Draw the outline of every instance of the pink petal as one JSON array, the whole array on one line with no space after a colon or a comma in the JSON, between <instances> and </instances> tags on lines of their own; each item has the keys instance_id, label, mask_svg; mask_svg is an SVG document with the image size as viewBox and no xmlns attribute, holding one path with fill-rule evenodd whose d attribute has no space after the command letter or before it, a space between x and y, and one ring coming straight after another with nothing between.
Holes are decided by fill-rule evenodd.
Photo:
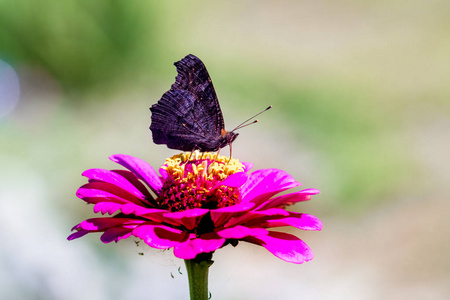
<instances>
[{"instance_id":1,"label":"pink petal","mask_svg":"<svg viewBox=\"0 0 450 300\"><path fill-rule=\"evenodd\" d=\"M215 189L221 186L235 187L239 187L244 184L247 180L248 179L248 175L245 173L241 172L237 172L229 176L224 180L223 181L216 184L213 189Z\"/></svg>"},{"instance_id":2,"label":"pink petal","mask_svg":"<svg viewBox=\"0 0 450 300\"><path fill-rule=\"evenodd\" d=\"M121 208L122 213L126 214L127 215L133 214L137 216L141 216L146 217L152 215L158 215L162 216L163 214L168 212L167 210L152 208L148 208L130 203L130 204L123 205ZM159 221L162 218L158 218Z\"/></svg>"},{"instance_id":3,"label":"pink petal","mask_svg":"<svg viewBox=\"0 0 450 300\"><path fill-rule=\"evenodd\" d=\"M121 207L121 211L126 215L134 214L135 215L141 215L147 213L149 209L145 207L131 203L127 204L126 204ZM151 210L153 210L152 208Z\"/></svg>"},{"instance_id":4,"label":"pink petal","mask_svg":"<svg viewBox=\"0 0 450 300\"><path fill-rule=\"evenodd\" d=\"M249 202L251 203L242 203L231 206L221 208L217 209L211 210L211 218L216 227L220 227L227 222L232 218L235 218L240 216L244 214L254 207L254 203Z\"/></svg>"},{"instance_id":5,"label":"pink petal","mask_svg":"<svg viewBox=\"0 0 450 300\"><path fill-rule=\"evenodd\" d=\"M133 228L113 227L114 228L107 229L102 235L100 239L103 243L109 243L113 241L118 242L119 240L128 238L131 234Z\"/></svg>"},{"instance_id":6,"label":"pink petal","mask_svg":"<svg viewBox=\"0 0 450 300\"><path fill-rule=\"evenodd\" d=\"M195 235L192 234L190 239L189 239L184 242L179 244L174 247L174 255L179 258L184 259L194 259L198 254L203 253L208 253L213 252L221 247L225 242L225 238L220 238L212 234L208 235L204 235L200 238L195 238Z\"/></svg>"},{"instance_id":7,"label":"pink petal","mask_svg":"<svg viewBox=\"0 0 450 300\"><path fill-rule=\"evenodd\" d=\"M257 236L264 235L268 234L268 230L261 228L249 228L241 225L230 228L224 229L216 232L221 237L228 239L241 239L245 237L252 236Z\"/></svg>"},{"instance_id":8,"label":"pink petal","mask_svg":"<svg viewBox=\"0 0 450 300\"><path fill-rule=\"evenodd\" d=\"M102 218L94 218L88 219L75 226L72 230L76 229L78 230L80 229L92 231L103 231L109 228L117 226L133 225L137 225L146 222L142 220L133 219L129 218L118 218L104 217Z\"/></svg>"},{"instance_id":9,"label":"pink petal","mask_svg":"<svg viewBox=\"0 0 450 300\"><path fill-rule=\"evenodd\" d=\"M104 182L109 183L122 189L132 194L136 197L141 199L146 198L139 189L138 189L126 179L122 176L115 172L109 170L99 169L90 169L83 172L82 175L87 177L92 180L92 179Z\"/></svg>"},{"instance_id":10,"label":"pink petal","mask_svg":"<svg viewBox=\"0 0 450 300\"><path fill-rule=\"evenodd\" d=\"M132 233L135 236L143 240L147 244L152 247L159 249L165 249L170 248L180 243L185 241L188 237L188 233L181 231L181 230L162 225L143 225L134 229Z\"/></svg>"},{"instance_id":11,"label":"pink petal","mask_svg":"<svg viewBox=\"0 0 450 300\"><path fill-rule=\"evenodd\" d=\"M285 218L268 219L263 222L259 222L258 224L255 224L255 226L260 226L266 228L278 227L285 226L292 226L304 230L316 230L320 231L323 226L322 222L316 217L312 215L293 212L290 212L290 216ZM247 224L245 225L251 226L251 224Z\"/></svg>"},{"instance_id":12,"label":"pink petal","mask_svg":"<svg viewBox=\"0 0 450 300\"><path fill-rule=\"evenodd\" d=\"M244 165L244 172L248 172L249 170L253 168L253 164L249 162L242 162L240 163Z\"/></svg>"},{"instance_id":13,"label":"pink petal","mask_svg":"<svg viewBox=\"0 0 450 300\"><path fill-rule=\"evenodd\" d=\"M101 212L103 215L107 213L110 215L111 215L121 208L122 206L122 204L120 204L112 202L100 202L96 204L95 203L94 209L93 209L95 213Z\"/></svg>"},{"instance_id":14,"label":"pink petal","mask_svg":"<svg viewBox=\"0 0 450 300\"><path fill-rule=\"evenodd\" d=\"M144 200L147 204L147 200L138 198L134 195L120 188L109 183L93 181L80 187L77 191L76 195L88 203L96 203L102 201L108 201L125 204L131 202L138 204L142 204Z\"/></svg>"},{"instance_id":15,"label":"pink petal","mask_svg":"<svg viewBox=\"0 0 450 300\"><path fill-rule=\"evenodd\" d=\"M265 169L261 170L258 170L252 173L247 181L240 189L242 197L244 202L253 202L257 205L271 197L276 194L280 192L300 185L300 183L295 181L293 177L284 171L276 169Z\"/></svg>"},{"instance_id":16,"label":"pink petal","mask_svg":"<svg viewBox=\"0 0 450 300\"><path fill-rule=\"evenodd\" d=\"M167 210L157 209L148 209L137 212L135 212L136 215L153 221L159 223L164 223L176 226L180 225L179 224L179 222L175 222L164 217L164 215L169 212Z\"/></svg>"},{"instance_id":17,"label":"pink petal","mask_svg":"<svg viewBox=\"0 0 450 300\"><path fill-rule=\"evenodd\" d=\"M269 235L265 235L256 237L248 237L243 240L262 246L272 253L272 254L281 259L290 262L300 264L306 261L313 259L313 254L311 250L306 243L301 240L295 236L286 233L278 232L270 232Z\"/></svg>"},{"instance_id":18,"label":"pink petal","mask_svg":"<svg viewBox=\"0 0 450 300\"><path fill-rule=\"evenodd\" d=\"M121 239L129 237L128 231L129 233L132 229L145 221L126 218L116 218L107 217L103 218L94 218L86 220L75 226L71 229L79 231L68 236L68 240L72 240L83 236L91 232L98 232L105 231L106 234L101 238L105 243L110 242L114 240L117 241Z\"/></svg>"},{"instance_id":19,"label":"pink petal","mask_svg":"<svg viewBox=\"0 0 450 300\"><path fill-rule=\"evenodd\" d=\"M130 171L126 170L113 170L111 171L117 173L120 175L125 178L132 184L147 198L152 199L153 197L143 183L137 178L135 174Z\"/></svg>"},{"instance_id":20,"label":"pink petal","mask_svg":"<svg viewBox=\"0 0 450 300\"><path fill-rule=\"evenodd\" d=\"M289 212L284 209L278 208L271 208L269 209L257 211L253 211L250 213L254 216L289 216Z\"/></svg>"},{"instance_id":21,"label":"pink petal","mask_svg":"<svg viewBox=\"0 0 450 300\"><path fill-rule=\"evenodd\" d=\"M90 231L84 230L80 230L68 236L67 240L71 241L72 240L79 238L89 233L90 233Z\"/></svg>"},{"instance_id":22,"label":"pink petal","mask_svg":"<svg viewBox=\"0 0 450 300\"><path fill-rule=\"evenodd\" d=\"M176 226L180 225L180 222L174 222L164 217L165 213L166 214L170 212L168 210L152 208L148 208L137 205L131 204L127 204L120 207L121 210L123 214L128 215L133 214L138 217L142 217L150 220L157 223L163 223L170 224Z\"/></svg>"},{"instance_id":23,"label":"pink petal","mask_svg":"<svg viewBox=\"0 0 450 300\"><path fill-rule=\"evenodd\" d=\"M189 209L184 211L174 212L164 214L164 217L168 219L173 221L178 222L179 225L181 225L185 226L188 230L192 230L197 227L198 224L201 219L205 214L209 212L209 210L207 209L196 208L194 209Z\"/></svg>"},{"instance_id":24,"label":"pink petal","mask_svg":"<svg viewBox=\"0 0 450 300\"><path fill-rule=\"evenodd\" d=\"M311 199L311 195L319 194L320 192L319 190L315 189L305 189L300 191L276 197L265 202L259 207L257 208L258 210L273 207L278 207L282 205L291 205L301 201L306 201Z\"/></svg>"},{"instance_id":25,"label":"pink petal","mask_svg":"<svg viewBox=\"0 0 450 300\"><path fill-rule=\"evenodd\" d=\"M144 161L140 159L128 155L118 154L110 156L111 160L123 166L132 172L142 180L157 194L161 191L162 183L161 179L156 172L151 166L151 165Z\"/></svg>"}]
</instances>

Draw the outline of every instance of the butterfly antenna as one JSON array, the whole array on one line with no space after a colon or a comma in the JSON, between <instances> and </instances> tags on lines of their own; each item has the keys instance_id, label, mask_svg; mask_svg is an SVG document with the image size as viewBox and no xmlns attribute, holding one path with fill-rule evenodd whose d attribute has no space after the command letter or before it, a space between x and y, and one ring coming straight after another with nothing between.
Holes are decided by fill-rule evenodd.
<instances>
[{"instance_id":1,"label":"butterfly antenna","mask_svg":"<svg viewBox=\"0 0 450 300\"><path fill-rule=\"evenodd\" d=\"M245 124L259 115L272 108L271 104L269 107L253 116L240 124L234 129L230 132L234 132L236 130L252 124L257 122L257 120L254 121L254 122L247 124Z\"/></svg>"},{"instance_id":2,"label":"butterfly antenna","mask_svg":"<svg viewBox=\"0 0 450 300\"><path fill-rule=\"evenodd\" d=\"M248 126L258 122L260 121L257 119L252 122L247 124L245 124L240 126L234 129L233 131L239 129L241 129Z\"/></svg>"}]
</instances>

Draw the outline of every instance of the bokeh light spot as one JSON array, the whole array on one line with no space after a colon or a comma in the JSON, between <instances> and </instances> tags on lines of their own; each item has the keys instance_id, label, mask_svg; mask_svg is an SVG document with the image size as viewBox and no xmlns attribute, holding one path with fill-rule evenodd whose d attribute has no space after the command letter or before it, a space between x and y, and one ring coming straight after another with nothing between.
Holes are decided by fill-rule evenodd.
<instances>
[{"instance_id":1,"label":"bokeh light spot","mask_svg":"<svg viewBox=\"0 0 450 300\"><path fill-rule=\"evenodd\" d=\"M6 116L13 111L17 104L19 100L20 90L19 80L17 75L13 68L2 60L0 60L0 119Z\"/></svg>"}]
</instances>

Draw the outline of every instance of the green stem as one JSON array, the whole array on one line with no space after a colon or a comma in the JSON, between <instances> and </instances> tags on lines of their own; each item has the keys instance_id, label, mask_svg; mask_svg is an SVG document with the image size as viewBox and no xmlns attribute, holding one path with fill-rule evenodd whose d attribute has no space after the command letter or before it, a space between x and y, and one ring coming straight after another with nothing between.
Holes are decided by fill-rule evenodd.
<instances>
[{"instance_id":1,"label":"green stem","mask_svg":"<svg viewBox=\"0 0 450 300\"><path fill-rule=\"evenodd\" d=\"M185 263L188 275L190 296L190 300L208 300L208 275L209 267L213 264L212 257L212 253L204 253L206 254L198 255L195 259L189 260L185 260Z\"/></svg>"}]
</instances>

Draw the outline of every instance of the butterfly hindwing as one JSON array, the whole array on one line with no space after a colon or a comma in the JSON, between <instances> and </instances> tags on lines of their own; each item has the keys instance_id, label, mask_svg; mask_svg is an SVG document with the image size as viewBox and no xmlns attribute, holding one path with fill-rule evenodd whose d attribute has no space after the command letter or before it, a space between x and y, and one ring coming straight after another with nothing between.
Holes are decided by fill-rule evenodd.
<instances>
[{"instance_id":1,"label":"butterfly hindwing","mask_svg":"<svg viewBox=\"0 0 450 300\"><path fill-rule=\"evenodd\" d=\"M196 96L190 92L185 90L170 90L164 94L159 102L151 107L152 115L152 123L150 129L152 130L154 142L158 144L167 144L168 148L190 151L196 148L200 149L205 142L215 138L211 134L212 127L209 118L205 118L205 107L195 100Z\"/></svg>"},{"instance_id":2,"label":"butterfly hindwing","mask_svg":"<svg viewBox=\"0 0 450 300\"><path fill-rule=\"evenodd\" d=\"M166 144L169 148L190 151L194 149L198 149L204 151L217 150L224 125L223 117L214 88L206 68L199 58L189 55L175 63L178 74L170 90L166 92L158 102L150 108L152 115L152 120L150 128L153 135L153 141L157 144Z\"/></svg>"}]
</instances>

